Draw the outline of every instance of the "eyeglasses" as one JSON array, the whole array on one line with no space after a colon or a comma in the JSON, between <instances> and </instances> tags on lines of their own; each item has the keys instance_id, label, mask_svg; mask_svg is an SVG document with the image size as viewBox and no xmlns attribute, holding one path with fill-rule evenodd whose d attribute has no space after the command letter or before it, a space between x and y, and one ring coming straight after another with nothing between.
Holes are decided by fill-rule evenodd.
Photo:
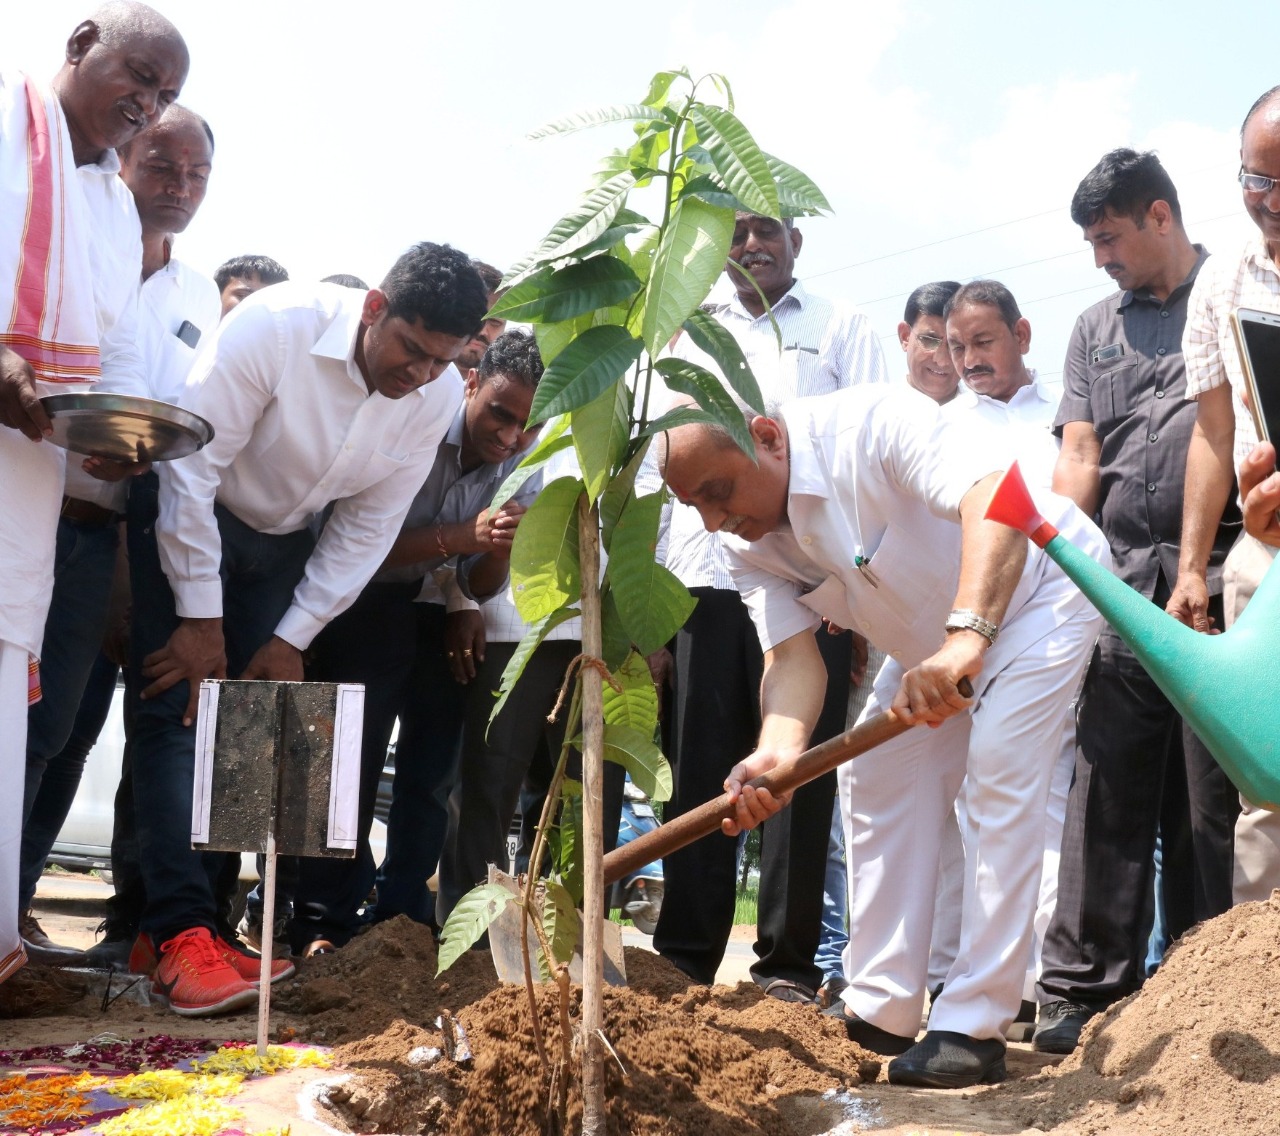
<instances>
[{"instance_id":1,"label":"eyeglasses","mask_svg":"<svg viewBox=\"0 0 1280 1136\"><path fill-rule=\"evenodd\" d=\"M915 337L917 341L926 351L933 352L943 345L944 341L942 337L929 333L916 333Z\"/></svg>"},{"instance_id":2,"label":"eyeglasses","mask_svg":"<svg viewBox=\"0 0 1280 1136\"><path fill-rule=\"evenodd\" d=\"M1238 176L1239 183L1245 192L1257 194L1268 194L1280 183L1280 179L1245 172L1242 167Z\"/></svg>"}]
</instances>

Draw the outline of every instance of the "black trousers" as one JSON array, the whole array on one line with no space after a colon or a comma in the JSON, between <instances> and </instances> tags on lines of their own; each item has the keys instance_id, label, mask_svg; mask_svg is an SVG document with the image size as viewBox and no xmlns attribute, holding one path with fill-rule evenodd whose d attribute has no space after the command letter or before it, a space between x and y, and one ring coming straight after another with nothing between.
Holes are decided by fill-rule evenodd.
<instances>
[{"instance_id":1,"label":"black trousers","mask_svg":"<svg viewBox=\"0 0 1280 1136\"><path fill-rule=\"evenodd\" d=\"M534 651L496 720L489 721L503 671L517 648L517 643L488 643L468 700L458 778L449 799L447 830L440 865L436 913L442 925L462 895L486 879L489 863L506 870L505 838L521 797L521 786L544 740L553 768L563 744L565 708L554 723L546 722L569 665L582 649L578 640L546 641ZM606 853L616 846L625 775L621 766L606 761L604 796L604 844ZM581 777L581 765L573 753L568 770L570 776Z\"/></svg>"},{"instance_id":2,"label":"black trousers","mask_svg":"<svg viewBox=\"0 0 1280 1136\"><path fill-rule=\"evenodd\" d=\"M355 858L300 858L289 937L294 950L301 953L313 940L326 939L341 947L358 928L358 910L374 886L375 866L368 839L376 802L378 786L394 724L404 702L417 647L415 601L422 583L369 583L352 606L329 623L316 639L307 677L311 681L365 683L365 695L358 819L361 838Z\"/></svg>"},{"instance_id":3,"label":"black trousers","mask_svg":"<svg viewBox=\"0 0 1280 1136\"><path fill-rule=\"evenodd\" d=\"M1065 819L1056 911L1046 933L1038 1000L1064 999L1100 1010L1136 991L1142 985L1153 909L1153 856L1157 832L1161 833L1163 889L1170 938L1176 938L1193 924L1230 908L1234 821L1240 807L1237 792L1195 734L1185 724L1123 642L1107 627L1100 640L1086 678L1078 713L1078 756ZM1210 613L1223 627L1222 598L1211 600ZM1168 587L1157 592L1156 603L1165 603Z\"/></svg>"},{"instance_id":4,"label":"black trousers","mask_svg":"<svg viewBox=\"0 0 1280 1136\"><path fill-rule=\"evenodd\" d=\"M730 768L754 749L760 726L759 693L763 657L753 624L737 591L694 587L697 608L676 637L673 710L669 753L674 765L675 791L664 815L672 818L719 795ZM790 806L763 824L760 892L753 978L763 986L779 978L816 989L824 977L813 962L820 936L827 847L836 788L834 771L797 790ZM714 833L664 859L665 891L654 948L698 982L712 984L732 928L736 889L737 841ZM817 631L817 640L828 669L827 697L810 745L844 731L853 636Z\"/></svg>"}]
</instances>

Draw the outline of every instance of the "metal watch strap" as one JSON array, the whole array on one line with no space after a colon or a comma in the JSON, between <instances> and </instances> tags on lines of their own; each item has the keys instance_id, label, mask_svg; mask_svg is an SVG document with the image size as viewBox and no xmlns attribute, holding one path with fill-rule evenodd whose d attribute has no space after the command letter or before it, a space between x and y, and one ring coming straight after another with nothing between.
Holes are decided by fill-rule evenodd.
<instances>
[{"instance_id":1,"label":"metal watch strap","mask_svg":"<svg viewBox=\"0 0 1280 1136\"><path fill-rule=\"evenodd\" d=\"M962 630L971 630L981 635L993 645L998 637L1000 628L997 624L985 618L974 611L967 609L958 609L950 612L945 622L944 627L947 632Z\"/></svg>"}]
</instances>

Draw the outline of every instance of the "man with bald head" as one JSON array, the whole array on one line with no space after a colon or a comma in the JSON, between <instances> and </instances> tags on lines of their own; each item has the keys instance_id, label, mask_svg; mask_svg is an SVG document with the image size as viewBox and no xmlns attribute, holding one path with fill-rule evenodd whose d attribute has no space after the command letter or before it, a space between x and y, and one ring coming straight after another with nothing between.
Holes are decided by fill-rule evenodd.
<instances>
[{"instance_id":1,"label":"man with bald head","mask_svg":"<svg viewBox=\"0 0 1280 1136\"><path fill-rule=\"evenodd\" d=\"M133 480L105 485L101 520L60 518L53 596L44 632L43 698L29 713L19 909L29 908L44 863L70 809L90 749L110 706L118 668L99 659L99 646L113 616L110 605L119 531L114 519L124 512L127 488L134 545L130 558L144 557L156 514L157 477L151 472ZM189 109L173 103L153 126L120 148L121 178L132 195L141 222L143 279L139 302L139 320L147 367L148 397L176 403L201 340L218 324L221 303L215 283L172 256L174 238L185 230L203 202L213 162L213 135L206 121ZM142 905L136 899L122 918L115 900L109 913L106 943L116 943L114 956L101 943L87 961L95 964L116 961L123 970ZM24 946L36 961L66 962L66 955L50 942L29 913L22 920ZM132 825L127 822L112 842L117 901L133 875L127 868L137 857L117 856ZM68 470L68 497L95 499L97 484L73 464Z\"/></svg>"},{"instance_id":2,"label":"man with bald head","mask_svg":"<svg viewBox=\"0 0 1280 1136\"><path fill-rule=\"evenodd\" d=\"M1183 345L1187 376L1187 398L1197 401L1196 418L1187 457L1178 579L1166 610L1196 630L1211 633L1214 629L1209 615L1210 563L1219 522L1234 490L1235 475L1254 484L1258 471L1253 451L1259 440L1248 404L1241 363L1233 339L1230 317L1236 307L1280 313L1280 89L1279 85L1263 93L1247 112L1241 130L1241 167L1238 175L1244 208L1259 230L1238 255L1211 257L1193 287ZM1235 829L1234 901L1265 900L1280 883L1280 815L1244 801ZM1274 559L1275 549L1246 532L1232 548L1221 566L1225 623L1230 625L1249 600Z\"/></svg>"},{"instance_id":3,"label":"man with bald head","mask_svg":"<svg viewBox=\"0 0 1280 1136\"><path fill-rule=\"evenodd\" d=\"M992 488L1016 443L976 417L948 421L914 390L858 388L788 403L773 415L749 417L754 456L742 453L726 432L696 424L669 432L665 468L668 486L717 538L763 649L762 725L754 751L731 771L724 785L739 798L733 833L773 816L782 802L744 783L805 749L821 708L826 673L813 633L821 619L858 630L888 655L863 712L864 719L891 707L907 721L938 727L907 732L838 770L849 874L850 921L842 1002L833 1007L854 1042L896 1059L887 1066L890 1082L953 1089L1004 1077L1004 1033L1019 1008L1039 887L1045 803L1063 721L1101 618L1058 568L1020 533L983 519ZM965 861L959 946L921 1042L914 1042L923 1007L943 823L966 777ZM1073 504L1046 492L1037 494L1039 507L1076 545L1105 564L1110 560L1103 536ZM974 684L972 702L958 692L962 677Z\"/></svg>"},{"instance_id":4,"label":"man with bald head","mask_svg":"<svg viewBox=\"0 0 1280 1136\"><path fill-rule=\"evenodd\" d=\"M0 607L0 814L0 980L21 965L25 958L17 928L17 874L25 756L27 702L38 697L37 667L52 584L58 521L66 464L63 453L45 441L51 428L39 395L101 381L103 389L144 394L145 377L137 342L137 293L141 256L139 220L129 193L116 176L120 167L115 151L152 123L180 91L188 69L187 49L176 29L154 10L137 3L112 3L77 26L66 43L63 63L49 90L22 72L0 73L0 309L8 313L0 334L0 567L6 581ZM99 503L78 498L61 502L63 515L101 518ZM88 458L77 466L101 477L120 477L133 470Z\"/></svg>"}]
</instances>

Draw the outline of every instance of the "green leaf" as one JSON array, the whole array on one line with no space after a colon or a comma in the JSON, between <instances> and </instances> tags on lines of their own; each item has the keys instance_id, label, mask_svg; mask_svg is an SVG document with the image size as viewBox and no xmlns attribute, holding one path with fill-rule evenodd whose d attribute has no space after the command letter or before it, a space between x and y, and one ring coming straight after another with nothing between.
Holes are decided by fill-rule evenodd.
<instances>
[{"instance_id":1,"label":"green leaf","mask_svg":"<svg viewBox=\"0 0 1280 1136\"><path fill-rule=\"evenodd\" d=\"M662 176L665 172L659 167L662 160L669 150L671 143L671 126L664 121L661 130L652 129L643 133L628 152L631 168L637 179L637 187L641 188L654 176Z\"/></svg>"},{"instance_id":2,"label":"green leaf","mask_svg":"<svg viewBox=\"0 0 1280 1136\"><path fill-rule=\"evenodd\" d=\"M603 684L603 714L606 725L624 725L652 738L658 722L658 696L647 661L633 650L628 655L622 666L612 672L615 680L622 688L620 692L607 683Z\"/></svg>"},{"instance_id":3,"label":"green leaf","mask_svg":"<svg viewBox=\"0 0 1280 1136\"><path fill-rule=\"evenodd\" d=\"M719 73L710 73L707 77L721 93L725 95L729 111L732 111L734 107L734 98L731 85L727 77Z\"/></svg>"},{"instance_id":4,"label":"green leaf","mask_svg":"<svg viewBox=\"0 0 1280 1136\"><path fill-rule=\"evenodd\" d=\"M583 885L582 860L581 852L583 824L582 815L582 788L580 782L567 778L562 782L560 815L557 827L558 845L556 861L558 872L575 903L581 901Z\"/></svg>"},{"instance_id":5,"label":"green leaf","mask_svg":"<svg viewBox=\"0 0 1280 1136\"><path fill-rule=\"evenodd\" d=\"M698 127L700 141L709 153L716 169L726 187L751 213L779 218L778 192L765 157L746 127L731 111L700 104L693 107L693 118Z\"/></svg>"},{"instance_id":6,"label":"green leaf","mask_svg":"<svg viewBox=\"0 0 1280 1136\"><path fill-rule=\"evenodd\" d=\"M765 159L776 185L781 209L785 215L811 214L819 212L831 212L831 206L823 193L810 178L797 168L771 155L765 154Z\"/></svg>"},{"instance_id":7,"label":"green leaf","mask_svg":"<svg viewBox=\"0 0 1280 1136\"><path fill-rule=\"evenodd\" d=\"M755 461L755 446L742 411L716 376L701 366L681 359L668 358L657 361L655 367L663 376L667 386L673 391L693 397L701 408L710 414L729 431L743 452Z\"/></svg>"},{"instance_id":8,"label":"green leaf","mask_svg":"<svg viewBox=\"0 0 1280 1136\"><path fill-rule=\"evenodd\" d=\"M651 356L657 356L688 317L706 297L715 281L724 269L734 230L734 213L730 210L709 205L694 196L679 200L655 258L644 299L643 340Z\"/></svg>"},{"instance_id":9,"label":"green leaf","mask_svg":"<svg viewBox=\"0 0 1280 1136\"><path fill-rule=\"evenodd\" d=\"M518 492L528 478L547 463L552 456L573 442L566 434L570 419L566 416L552 424L550 428L542 432L536 445L517 465L498 488L489 507L495 510L500 508Z\"/></svg>"},{"instance_id":10,"label":"green leaf","mask_svg":"<svg viewBox=\"0 0 1280 1136\"><path fill-rule=\"evenodd\" d=\"M550 631L571 619L579 617L579 610L572 607L562 607L529 626L501 675L498 696L489 716L489 723L494 722L519 678L528 660Z\"/></svg>"},{"instance_id":11,"label":"green leaf","mask_svg":"<svg viewBox=\"0 0 1280 1136\"><path fill-rule=\"evenodd\" d=\"M505 283L509 287L516 286L539 265L565 257L599 237L611 224L625 202L627 194L634 184L634 176L628 168L612 175L588 192L578 207L562 218L551 230L536 249L512 271Z\"/></svg>"},{"instance_id":12,"label":"green leaf","mask_svg":"<svg viewBox=\"0 0 1280 1136\"><path fill-rule=\"evenodd\" d=\"M625 629L611 588L607 587L601 590L602 658L611 670L621 665L632 649L631 639Z\"/></svg>"},{"instance_id":13,"label":"green leaf","mask_svg":"<svg viewBox=\"0 0 1280 1136\"><path fill-rule=\"evenodd\" d=\"M760 413L765 413L765 403L756 379L737 340L730 331L710 314L699 310L692 313L683 325L692 342L716 362L725 380L745 404Z\"/></svg>"},{"instance_id":14,"label":"green leaf","mask_svg":"<svg viewBox=\"0 0 1280 1136\"><path fill-rule=\"evenodd\" d=\"M464 895L454 907L443 929L439 947L437 976L446 970L477 942L510 902L518 902L518 897L502 884L483 884Z\"/></svg>"},{"instance_id":15,"label":"green leaf","mask_svg":"<svg viewBox=\"0 0 1280 1136\"><path fill-rule=\"evenodd\" d=\"M667 412L658 418L648 423L638 434L642 437L648 437L689 424L717 424L719 419L704 410L687 406L683 406Z\"/></svg>"},{"instance_id":16,"label":"green leaf","mask_svg":"<svg viewBox=\"0 0 1280 1136\"><path fill-rule=\"evenodd\" d=\"M598 256L560 269L544 268L507 292L489 313L489 317L525 322L556 323L570 320L600 308L620 303L639 291L643 285L628 265L611 256Z\"/></svg>"},{"instance_id":17,"label":"green leaf","mask_svg":"<svg viewBox=\"0 0 1280 1136\"><path fill-rule=\"evenodd\" d=\"M592 312L575 319L554 324L537 323L532 326L544 367L549 367L563 350L580 335L594 324Z\"/></svg>"},{"instance_id":18,"label":"green leaf","mask_svg":"<svg viewBox=\"0 0 1280 1136\"><path fill-rule=\"evenodd\" d=\"M684 68L677 70L661 71L655 74L651 80L648 92L643 101L645 106L661 109L666 106L668 102L667 95L674 81L679 77L689 78L689 72Z\"/></svg>"},{"instance_id":19,"label":"green leaf","mask_svg":"<svg viewBox=\"0 0 1280 1136\"><path fill-rule=\"evenodd\" d=\"M535 392L528 421L529 426L586 405L619 379L639 358L644 345L620 326L605 325L587 329L560 352L546 368Z\"/></svg>"},{"instance_id":20,"label":"green leaf","mask_svg":"<svg viewBox=\"0 0 1280 1136\"><path fill-rule=\"evenodd\" d=\"M510 572L514 602L522 618L528 623L536 623L574 600L580 593L577 502L584 486L579 478L562 477L546 485L522 518L512 545Z\"/></svg>"},{"instance_id":21,"label":"green leaf","mask_svg":"<svg viewBox=\"0 0 1280 1136\"><path fill-rule=\"evenodd\" d=\"M619 212L612 225L593 241L577 249L573 255L582 258L613 249L628 237L647 229L657 229L648 219L630 210L624 209Z\"/></svg>"},{"instance_id":22,"label":"green leaf","mask_svg":"<svg viewBox=\"0 0 1280 1136\"><path fill-rule=\"evenodd\" d=\"M606 549L611 542L613 531L617 520L626 504L634 495L634 485L636 477L643 463L648 448L646 443L639 447L622 470L611 479L601 500L600 511L602 526L602 536Z\"/></svg>"},{"instance_id":23,"label":"green leaf","mask_svg":"<svg viewBox=\"0 0 1280 1136\"><path fill-rule=\"evenodd\" d=\"M630 392L625 382L618 381L589 403L571 412L573 441L590 501L594 502L608 483L610 476L625 450L630 430Z\"/></svg>"},{"instance_id":24,"label":"green leaf","mask_svg":"<svg viewBox=\"0 0 1280 1136\"><path fill-rule=\"evenodd\" d=\"M740 211L747 211L742 202L713 178L704 174L691 179L680 192L681 197L693 196L713 206Z\"/></svg>"},{"instance_id":25,"label":"green leaf","mask_svg":"<svg viewBox=\"0 0 1280 1136\"><path fill-rule=\"evenodd\" d=\"M641 654L647 656L666 644L687 619L694 607L694 599L674 575L656 561L654 556L663 494L656 493L634 498L623 511L614 530L608 566L611 589L625 632Z\"/></svg>"},{"instance_id":26,"label":"green leaf","mask_svg":"<svg viewBox=\"0 0 1280 1136\"><path fill-rule=\"evenodd\" d=\"M564 885L554 880L547 880L543 897L542 925L550 945L555 962L567 964L571 959L581 931L581 922L572 897Z\"/></svg>"},{"instance_id":27,"label":"green leaf","mask_svg":"<svg viewBox=\"0 0 1280 1136\"><path fill-rule=\"evenodd\" d=\"M640 104L622 104L580 112L539 127L526 136L529 140L534 141L553 136L562 135L614 122L629 121L664 120L660 110L652 106Z\"/></svg>"},{"instance_id":28,"label":"green leaf","mask_svg":"<svg viewBox=\"0 0 1280 1136\"><path fill-rule=\"evenodd\" d=\"M651 737L623 724L606 724L604 730L604 755L606 760L614 761L626 768L634 784L654 802L668 801L672 792L672 770Z\"/></svg>"}]
</instances>

